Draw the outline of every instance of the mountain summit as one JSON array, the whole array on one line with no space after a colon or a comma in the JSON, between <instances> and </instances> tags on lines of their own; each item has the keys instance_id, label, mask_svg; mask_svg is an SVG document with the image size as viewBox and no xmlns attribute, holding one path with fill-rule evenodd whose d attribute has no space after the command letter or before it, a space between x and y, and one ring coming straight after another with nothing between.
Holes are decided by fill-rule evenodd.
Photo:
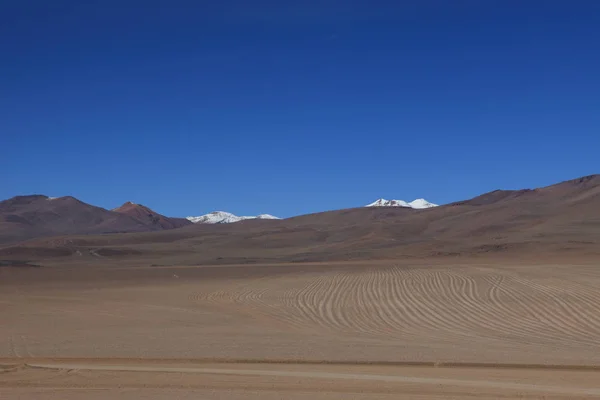
<instances>
[{"instance_id":1,"label":"mountain summit","mask_svg":"<svg viewBox=\"0 0 600 400\"><path fill-rule=\"evenodd\" d=\"M0 243L16 242L38 237L74 234L87 234L125 232L140 232L153 230L141 221L121 213L111 211L85 203L73 197L69 196L54 198L42 195L30 195L28 196L18 196L0 202Z\"/></svg>"},{"instance_id":2,"label":"mountain summit","mask_svg":"<svg viewBox=\"0 0 600 400\"><path fill-rule=\"evenodd\" d=\"M231 213L222 211L216 211L200 216L192 217L194 216L187 217L188 220L194 223L212 224L233 223L249 219L278 219L280 218L267 214L262 214L255 216L237 216Z\"/></svg>"},{"instance_id":3,"label":"mountain summit","mask_svg":"<svg viewBox=\"0 0 600 400\"><path fill-rule=\"evenodd\" d=\"M416 209L422 209L435 207L439 206L437 204L433 204L422 198L418 199L408 202L401 200L388 200L381 198L372 203L365 206L366 207L404 207Z\"/></svg>"},{"instance_id":4,"label":"mountain summit","mask_svg":"<svg viewBox=\"0 0 600 400\"><path fill-rule=\"evenodd\" d=\"M126 202L121 206L112 210L113 211L118 213L127 215L136 219L143 223L144 225L156 227L162 229L175 229L190 224L189 220L182 218L172 218L164 216L143 205L130 202Z\"/></svg>"}]
</instances>

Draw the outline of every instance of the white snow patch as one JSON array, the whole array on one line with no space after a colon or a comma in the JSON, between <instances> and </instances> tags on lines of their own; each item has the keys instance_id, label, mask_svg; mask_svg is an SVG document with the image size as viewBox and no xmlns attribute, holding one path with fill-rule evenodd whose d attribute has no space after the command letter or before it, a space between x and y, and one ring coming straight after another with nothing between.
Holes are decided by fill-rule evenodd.
<instances>
[{"instance_id":1,"label":"white snow patch","mask_svg":"<svg viewBox=\"0 0 600 400\"><path fill-rule=\"evenodd\" d=\"M422 209L426 208L437 207L437 204L431 203L426 200L421 198L408 202L401 200L388 200L381 198L372 203L365 206L366 207L403 207L417 209Z\"/></svg>"},{"instance_id":2,"label":"white snow patch","mask_svg":"<svg viewBox=\"0 0 600 400\"><path fill-rule=\"evenodd\" d=\"M238 222L243 220L254 219L278 219L280 218L267 214L262 214L255 216L237 216L231 213L222 211L215 211L208 214L203 215L194 217L194 216L185 217L189 220L194 223L214 224L227 223L233 223Z\"/></svg>"},{"instance_id":3,"label":"white snow patch","mask_svg":"<svg viewBox=\"0 0 600 400\"><path fill-rule=\"evenodd\" d=\"M256 219L279 219L281 218L268 214L258 214L260 215L256 216Z\"/></svg>"},{"instance_id":4,"label":"white snow patch","mask_svg":"<svg viewBox=\"0 0 600 400\"><path fill-rule=\"evenodd\" d=\"M389 207L393 206L394 207L411 207L408 203L402 200L388 200L381 198L372 203L371 203L365 206L368 207L385 207L383 206Z\"/></svg>"},{"instance_id":5,"label":"white snow patch","mask_svg":"<svg viewBox=\"0 0 600 400\"><path fill-rule=\"evenodd\" d=\"M412 208L417 209L422 209L436 207L439 205L430 202L422 198L414 200L413 201L409 203Z\"/></svg>"}]
</instances>

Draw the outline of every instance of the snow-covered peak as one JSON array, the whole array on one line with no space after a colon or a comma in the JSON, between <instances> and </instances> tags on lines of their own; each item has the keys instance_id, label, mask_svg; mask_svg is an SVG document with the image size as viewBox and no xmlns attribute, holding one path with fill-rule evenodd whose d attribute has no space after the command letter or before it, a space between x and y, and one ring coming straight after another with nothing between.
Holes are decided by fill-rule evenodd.
<instances>
[{"instance_id":1,"label":"snow-covered peak","mask_svg":"<svg viewBox=\"0 0 600 400\"><path fill-rule=\"evenodd\" d=\"M408 204L415 209L422 209L436 207L439 205L429 202L422 198L414 200Z\"/></svg>"},{"instance_id":2,"label":"snow-covered peak","mask_svg":"<svg viewBox=\"0 0 600 400\"><path fill-rule=\"evenodd\" d=\"M281 218L268 214L258 214L260 215L256 216L256 219L279 219Z\"/></svg>"},{"instance_id":3,"label":"snow-covered peak","mask_svg":"<svg viewBox=\"0 0 600 400\"><path fill-rule=\"evenodd\" d=\"M216 211L200 216L195 217L191 216L186 218L194 223L214 224L227 223L233 223L249 219L278 219L280 218L267 214L261 214L257 216L237 216L231 213L222 211Z\"/></svg>"},{"instance_id":4,"label":"snow-covered peak","mask_svg":"<svg viewBox=\"0 0 600 400\"><path fill-rule=\"evenodd\" d=\"M417 199L413 201L408 202L401 200L387 200L382 198L377 200L365 206L368 207L403 207L417 209L421 209L435 207L438 205L429 202L424 199Z\"/></svg>"},{"instance_id":5,"label":"snow-covered peak","mask_svg":"<svg viewBox=\"0 0 600 400\"><path fill-rule=\"evenodd\" d=\"M411 207L408 203L402 200L388 200L381 198L370 204L366 205L366 207L381 207L385 206L404 207Z\"/></svg>"},{"instance_id":6,"label":"snow-covered peak","mask_svg":"<svg viewBox=\"0 0 600 400\"><path fill-rule=\"evenodd\" d=\"M187 219L194 223L206 223L210 224L223 223L228 223L237 222L245 218L239 217L227 212L221 211L216 211L201 216L191 217L187 217Z\"/></svg>"}]
</instances>

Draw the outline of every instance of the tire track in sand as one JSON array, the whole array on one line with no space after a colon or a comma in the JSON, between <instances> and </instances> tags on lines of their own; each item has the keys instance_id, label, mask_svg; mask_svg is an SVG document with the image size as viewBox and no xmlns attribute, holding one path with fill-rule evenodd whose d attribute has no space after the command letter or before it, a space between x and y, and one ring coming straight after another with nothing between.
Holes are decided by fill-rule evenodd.
<instances>
[{"instance_id":1,"label":"tire track in sand","mask_svg":"<svg viewBox=\"0 0 600 400\"><path fill-rule=\"evenodd\" d=\"M266 319L293 331L426 343L449 344L492 341L510 343L516 346L559 346L563 348L597 348L600 344L600 291L592 287L561 279L550 281L528 276L515 270L454 268L405 268L392 266L359 270L322 271L298 276L296 281L275 276L239 281L211 293L197 293L189 296L192 301L224 306L233 312L237 310ZM595 277L600 282L600 270ZM590 277L596 271L588 270Z\"/></svg>"},{"instance_id":2,"label":"tire track in sand","mask_svg":"<svg viewBox=\"0 0 600 400\"><path fill-rule=\"evenodd\" d=\"M155 372L201 374L222 375L279 377L318 380L323 379L401 383L442 386L453 386L477 388L498 389L509 391L572 395L600 396L600 388L593 388L509 382L505 381L481 380L416 376L412 375L389 375L358 373L345 373L313 371L284 370L280 367L276 370L258 369L241 369L206 367L173 367L153 365L104 365L65 363L29 363L28 367L66 371L78 370L99 371L143 372Z\"/></svg>"}]
</instances>

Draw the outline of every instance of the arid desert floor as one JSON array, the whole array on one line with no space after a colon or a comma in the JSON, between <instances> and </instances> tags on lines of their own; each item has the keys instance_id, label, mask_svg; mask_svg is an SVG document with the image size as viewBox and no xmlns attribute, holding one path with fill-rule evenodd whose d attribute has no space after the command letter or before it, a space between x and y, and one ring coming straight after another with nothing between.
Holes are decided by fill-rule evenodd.
<instances>
[{"instance_id":1,"label":"arid desert floor","mask_svg":"<svg viewBox=\"0 0 600 400\"><path fill-rule=\"evenodd\" d=\"M600 398L600 268L593 264L534 265L501 263L398 263L381 261L370 263L305 264L198 267L82 267L0 268L0 398L23 399L173 399L481 399L555 399Z\"/></svg>"}]
</instances>

